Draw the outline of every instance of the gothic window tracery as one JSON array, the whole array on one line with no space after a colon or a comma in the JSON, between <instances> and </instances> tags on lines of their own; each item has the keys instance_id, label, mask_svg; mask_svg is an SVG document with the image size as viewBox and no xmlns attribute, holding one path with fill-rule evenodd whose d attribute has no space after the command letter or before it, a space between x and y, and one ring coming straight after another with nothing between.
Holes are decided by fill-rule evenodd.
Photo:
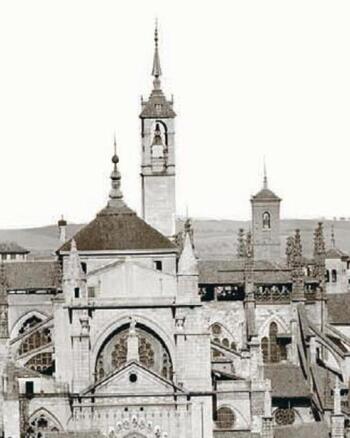
<instances>
[{"instance_id":1,"label":"gothic window tracery","mask_svg":"<svg viewBox=\"0 0 350 438\"><path fill-rule=\"evenodd\" d=\"M287 359L287 355L286 346L278 341L277 334L278 336L278 328L276 322L271 322L269 329L269 337L263 337L261 341L261 346L263 358L264 363L277 363L281 361Z\"/></svg>"},{"instance_id":2,"label":"gothic window tracery","mask_svg":"<svg viewBox=\"0 0 350 438\"><path fill-rule=\"evenodd\" d=\"M296 418L295 412L294 409L290 408L278 408L275 413L274 415L275 421L277 425L290 425L294 423Z\"/></svg>"},{"instance_id":3,"label":"gothic window tracery","mask_svg":"<svg viewBox=\"0 0 350 438\"><path fill-rule=\"evenodd\" d=\"M162 342L157 338L147 331L137 326L135 330L138 338L139 354L139 360L141 364L168 379L172 380L172 363L168 351ZM122 367L127 361L127 347L129 328L120 331L114 335L108 340L99 354L96 363L95 375L97 380L100 380L113 371Z\"/></svg>"},{"instance_id":4,"label":"gothic window tracery","mask_svg":"<svg viewBox=\"0 0 350 438\"><path fill-rule=\"evenodd\" d=\"M237 346L232 336L222 325L218 323L214 323L210 328L211 334L211 339L213 343L221 345L226 348L230 350L235 351L237 350ZM221 355L219 354L214 349L213 353L213 357L218 357Z\"/></svg>"},{"instance_id":5,"label":"gothic window tracery","mask_svg":"<svg viewBox=\"0 0 350 438\"><path fill-rule=\"evenodd\" d=\"M27 332L32 328L42 322L43 320L35 315L33 315L25 321L19 330L18 334L22 334Z\"/></svg>"},{"instance_id":6,"label":"gothic window tracery","mask_svg":"<svg viewBox=\"0 0 350 438\"><path fill-rule=\"evenodd\" d=\"M28 367L33 370L34 370L46 375L52 375L54 370L54 364L53 357L52 353L46 352L44 353L40 353L31 358L26 364L26 367Z\"/></svg>"},{"instance_id":7,"label":"gothic window tracery","mask_svg":"<svg viewBox=\"0 0 350 438\"><path fill-rule=\"evenodd\" d=\"M219 429L233 429L236 420L234 412L228 407L220 407L217 411L216 423L216 427Z\"/></svg>"},{"instance_id":8,"label":"gothic window tracery","mask_svg":"<svg viewBox=\"0 0 350 438\"><path fill-rule=\"evenodd\" d=\"M46 345L50 344L52 340L51 335L51 330L48 328L42 328L44 329L38 330L31 334L23 340L19 348L19 355L25 354L31 351Z\"/></svg>"},{"instance_id":9,"label":"gothic window tracery","mask_svg":"<svg viewBox=\"0 0 350 438\"><path fill-rule=\"evenodd\" d=\"M47 432L59 432L60 429L56 422L43 413L40 414L30 421L30 422L25 435L26 438L44 438Z\"/></svg>"},{"instance_id":10,"label":"gothic window tracery","mask_svg":"<svg viewBox=\"0 0 350 438\"><path fill-rule=\"evenodd\" d=\"M263 215L263 229L270 229L271 227L271 217L269 212L264 212Z\"/></svg>"}]
</instances>

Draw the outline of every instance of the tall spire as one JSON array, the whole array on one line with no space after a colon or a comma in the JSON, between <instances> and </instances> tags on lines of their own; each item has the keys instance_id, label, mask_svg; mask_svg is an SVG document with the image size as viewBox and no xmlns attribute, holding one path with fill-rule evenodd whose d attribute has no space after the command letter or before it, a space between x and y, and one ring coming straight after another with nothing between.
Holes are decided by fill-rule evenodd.
<instances>
[{"instance_id":1,"label":"tall spire","mask_svg":"<svg viewBox=\"0 0 350 438\"><path fill-rule=\"evenodd\" d=\"M110 178L111 178L111 190L109 194L109 198L108 207L119 207L124 205L122 192L120 187L121 185L121 176L117 166L119 162L119 158L117 154L117 149L116 138L114 134L114 154L112 158L113 168Z\"/></svg>"},{"instance_id":2,"label":"tall spire","mask_svg":"<svg viewBox=\"0 0 350 438\"><path fill-rule=\"evenodd\" d=\"M266 161L264 156L264 175L263 184L263 188L266 189L268 188L268 181L267 176Z\"/></svg>"},{"instance_id":3,"label":"tall spire","mask_svg":"<svg viewBox=\"0 0 350 438\"><path fill-rule=\"evenodd\" d=\"M152 75L155 78L153 84L154 82L154 88L156 89L160 89L160 81L159 77L160 77L162 73L161 68L159 55L158 44L158 20L156 20L155 27L154 37L155 47L153 60Z\"/></svg>"}]
</instances>

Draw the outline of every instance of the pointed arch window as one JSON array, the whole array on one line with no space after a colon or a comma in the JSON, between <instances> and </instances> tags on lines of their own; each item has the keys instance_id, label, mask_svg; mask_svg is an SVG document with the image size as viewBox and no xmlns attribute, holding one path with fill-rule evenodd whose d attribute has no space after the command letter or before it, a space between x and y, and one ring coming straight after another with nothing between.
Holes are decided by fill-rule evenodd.
<instances>
[{"instance_id":1,"label":"pointed arch window","mask_svg":"<svg viewBox=\"0 0 350 438\"><path fill-rule=\"evenodd\" d=\"M278 327L275 322L271 322L269 329L269 337L263 337L261 341L261 345L263 358L263 363L277 363L281 361L287 359L287 353L285 344L280 343L278 339Z\"/></svg>"},{"instance_id":2,"label":"pointed arch window","mask_svg":"<svg viewBox=\"0 0 350 438\"><path fill-rule=\"evenodd\" d=\"M271 216L269 212L265 211L262 217L263 229L270 229L271 227Z\"/></svg>"},{"instance_id":3,"label":"pointed arch window","mask_svg":"<svg viewBox=\"0 0 350 438\"><path fill-rule=\"evenodd\" d=\"M25 366L30 368L31 369L41 373L45 375L52 375L54 371L54 362L52 353L48 352L43 352L45 353L40 353L34 356L27 362Z\"/></svg>"},{"instance_id":4,"label":"pointed arch window","mask_svg":"<svg viewBox=\"0 0 350 438\"><path fill-rule=\"evenodd\" d=\"M27 428L25 436L28 438L43 438L46 434L51 432L56 433L60 432L60 428L58 424L54 420L44 413L42 413L35 416L34 418L30 420L28 428Z\"/></svg>"},{"instance_id":5,"label":"pointed arch window","mask_svg":"<svg viewBox=\"0 0 350 438\"><path fill-rule=\"evenodd\" d=\"M22 342L20 346L18 351L19 355L23 355L31 351L46 345L50 344L52 341L51 332L49 328L42 328L44 329L34 331L34 332L26 337Z\"/></svg>"},{"instance_id":6,"label":"pointed arch window","mask_svg":"<svg viewBox=\"0 0 350 438\"><path fill-rule=\"evenodd\" d=\"M168 351L163 342L152 332L152 333L145 327L139 325L135 328L138 339L138 346L139 360L141 364L166 378L171 380L173 376L171 359ZM105 343L97 358L95 369L96 381L100 380L116 369L119 369L127 363L127 355L128 347L127 345L129 329L124 328L112 335Z\"/></svg>"},{"instance_id":7,"label":"pointed arch window","mask_svg":"<svg viewBox=\"0 0 350 438\"><path fill-rule=\"evenodd\" d=\"M42 319L35 315L34 315L30 317L22 324L22 325L18 332L19 334L23 334L29 331L29 330L43 321Z\"/></svg>"}]
</instances>

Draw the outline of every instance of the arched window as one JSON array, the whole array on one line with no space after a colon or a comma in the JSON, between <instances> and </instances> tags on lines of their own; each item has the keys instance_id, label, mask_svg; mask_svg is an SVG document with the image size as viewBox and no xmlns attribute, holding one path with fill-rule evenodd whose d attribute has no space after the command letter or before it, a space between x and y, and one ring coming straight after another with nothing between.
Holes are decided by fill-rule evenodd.
<instances>
[{"instance_id":1,"label":"arched window","mask_svg":"<svg viewBox=\"0 0 350 438\"><path fill-rule=\"evenodd\" d=\"M264 212L263 215L262 220L263 218L263 229L270 229L271 227L271 220L270 213L268 212Z\"/></svg>"},{"instance_id":2,"label":"arched window","mask_svg":"<svg viewBox=\"0 0 350 438\"><path fill-rule=\"evenodd\" d=\"M19 355L21 355L25 354L42 346L50 344L52 340L51 337L51 332L49 328L43 328L43 329L35 331L35 332L29 335L22 342L20 346L18 351Z\"/></svg>"},{"instance_id":3,"label":"arched window","mask_svg":"<svg viewBox=\"0 0 350 438\"><path fill-rule=\"evenodd\" d=\"M172 364L168 350L160 339L145 327L137 324L136 331L138 339L138 351L141 364L168 379L172 380ZM127 360L129 327L124 327L109 337L102 348L97 358L95 372L96 380L100 380L110 373L126 364Z\"/></svg>"},{"instance_id":4,"label":"arched window","mask_svg":"<svg viewBox=\"0 0 350 438\"><path fill-rule=\"evenodd\" d=\"M229 430L234 428L236 418L234 412L228 407L221 407L217 410L216 421L216 427L219 429Z\"/></svg>"},{"instance_id":5,"label":"arched window","mask_svg":"<svg viewBox=\"0 0 350 438\"><path fill-rule=\"evenodd\" d=\"M290 425L294 423L296 418L294 409L288 408L278 408L275 412L274 416L276 424L279 425Z\"/></svg>"},{"instance_id":6,"label":"arched window","mask_svg":"<svg viewBox=\"0 0 350 438\"><path fill-rule=\"evenodd\" d=\"M35 315L29 317L23 324L19 330L19 332L17 333L21 334L25 333L35 326L42 322L43 320Z\"/></svg>"},{"instance_id":7,"label":"arched window","mask_svg":"<svg viewBox=\"0 0 350 438\"><path fill-rule=\"evenodd\" d=\"M54 371L54 363L52 355L52 353L48 352L44 352L46 353L40 353L32 357L24 366L28 367L45 375L52 375Z\"/></svg>"},{"instance_id":8,"label":"arched window","mask_svg":"<svg viewBox=\"0 0 350 438\"><path fill-rule=\"evenodd\" d=\"M331 273L332 275L332 282L335 283L337 282L337 273L336 269L332 269Z\"/></svg>"},{"instance_id":9,"label":"arched window","mask_svg":"<svg viewBox=\"0 0 350 438\"><path fill-rule=\"evenodd\" d=\"M37 415L29 421L29 425L27 429L25 434L26 438L43 438L47 432L60 432L60 427L54 420L44 413L42 413Z\"/></svg>"},{"instance_id":10,"label":"arched window","mask_svg":"<svg viewBox=\"0 0 350 438\"><path fill-rule=\"evenodd\" d=\"M329 270L326 270L325 275L325 279L326 283L329 283L330 281L330 274Z\"/></svg>"},{"instance_id":11,"label":"arched window","mask_svg":"<svg viewBox=\"0 0 350 438\"><path fill-rule=\"evenodd\" d=\"M281 361L287 359L287 352L285 344L280 343L277 336L278 332L278 328L276 322L271 322L269 329L269 337L263 337L261 341L261 346L263 358L264 363L277 363Z\"/></svg>"},{"instance_id":12,"label":"arched window","mask_svg":"<svg viewBox=\"0 0 350 438\"><path fill-rule=\"evenodd\" d=\"M234 339L227 329L225 329L222 325L218 323L214 323L210 328L211 336L211 341L216 344L219 344L224 347L228 349L233 351L237 351L237 347L236 343Z\"/></svg>"}]
</instances>

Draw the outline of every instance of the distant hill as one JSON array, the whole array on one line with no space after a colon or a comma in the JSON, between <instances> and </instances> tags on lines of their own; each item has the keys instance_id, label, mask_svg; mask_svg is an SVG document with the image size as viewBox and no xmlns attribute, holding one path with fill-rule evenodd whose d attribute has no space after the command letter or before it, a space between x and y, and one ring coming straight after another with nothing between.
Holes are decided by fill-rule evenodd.
<instances>
[{"instance_id":1,"label":"distant hill","mask_svg":"<svg viewBox=\"0 0 350 438\"><path fill-rule=\"evenodd\" d=\"M196 250L200 258L205 259L214 259L235 257L236 252L237 233L239 228L249 229L250 223L249 221L193 219ZM0 242L7 241L14 241L31 251L31 257L36 259L52 257L55 251L60 245L57 226L52 225L42 227L23 229L0 230ZM287 219L281 221L281 230L282 256L284 252L286 238L293 233L296 228L300 228L303 244L304 256L311 256L313 245L313 232L319 220L315 219L301 220ZM339 220L335 221L323 220L327 247L330 245L331 226L334 225L337 247L350 254L350 221L344 220ZM67 227L67 238L72 237L84 224L69 224ZM183 221L179 218L176 229L181 230L183 226Z\"/></svg>"}]
</instances>

